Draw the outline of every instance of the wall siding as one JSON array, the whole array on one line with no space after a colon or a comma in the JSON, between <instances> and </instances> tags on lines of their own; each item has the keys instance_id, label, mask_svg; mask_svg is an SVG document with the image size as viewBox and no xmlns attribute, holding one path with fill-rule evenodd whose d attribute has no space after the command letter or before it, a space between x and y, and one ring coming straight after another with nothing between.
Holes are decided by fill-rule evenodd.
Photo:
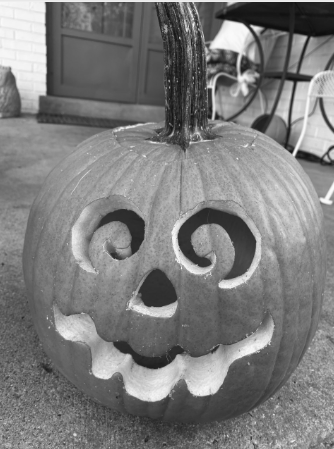
<instances>
[{"instance_id":1,"label":"wall siding","mask_svg":"<svg viewBox=\"0 0 334 449\"><path fill-rule=\"evenodd\" d=\"M39 95L46 95L46 74L47 70L46 51L46 9L45 2L38 1L30 2L13 2L0 2L0 65L6 66L10 66L16 79L18 89L20 93L23 113L37 113L38 109Z\"/></svg>"}]
</instances>

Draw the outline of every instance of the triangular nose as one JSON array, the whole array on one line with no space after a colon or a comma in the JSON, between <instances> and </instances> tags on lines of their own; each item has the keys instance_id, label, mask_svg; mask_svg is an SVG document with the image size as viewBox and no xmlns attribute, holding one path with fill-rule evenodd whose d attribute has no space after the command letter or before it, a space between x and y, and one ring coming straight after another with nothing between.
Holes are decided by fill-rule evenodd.
<instances>
[{"instance_id":1,"label":"triangular nose","mask_svg":"<svg viewBox=\"0 0 334 449\"><path fill-rule=\"evenodd\" d=\"M142 302L148 307L161 307L166 306L173 303L177 301L177 297L175 289L171 282L164 273L164 272L158 269L156 269L151 272L147 276L141 286L138 293L140 294Z\"/></svg>"}]
</instances>

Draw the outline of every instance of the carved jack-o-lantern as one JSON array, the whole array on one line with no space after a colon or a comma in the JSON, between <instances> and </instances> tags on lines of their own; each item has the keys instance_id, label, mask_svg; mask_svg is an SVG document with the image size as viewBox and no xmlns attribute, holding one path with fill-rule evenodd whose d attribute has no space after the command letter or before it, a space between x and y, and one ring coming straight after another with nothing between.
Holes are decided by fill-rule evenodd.
<instances>
[{"instance_id":1,"label":"carved jack-o-lantern","mask_svg":"<svg viewBox=\"0 0 334 449\"><path fill-rule=\"evenodd\" d=\"M87 140L50 174L33 206L28 223L24 252L24 272L35 324L45 349L60 371L76 385L96 400L115 409L166 420L205 421L230 418L251 409L268 398L283 385L298 364L315 332L321 307L325 270L325 248L321 210L311 183L295 160L273 140L253 130L223 123L208 127L206 117L205 62L191 47L203 48L196 13L192 3L168 4L157 5L166 48L174 48L173 25L178 22L177 31L195 35L187 52L190 74L185 70L194 91L190 96L184 90L185 82L178 71L180 62L166 51L166 127L157 132L157 124L138 125L104 132ZM182 33L182 46L188 42Z\"/></svg>"}]
</instances>

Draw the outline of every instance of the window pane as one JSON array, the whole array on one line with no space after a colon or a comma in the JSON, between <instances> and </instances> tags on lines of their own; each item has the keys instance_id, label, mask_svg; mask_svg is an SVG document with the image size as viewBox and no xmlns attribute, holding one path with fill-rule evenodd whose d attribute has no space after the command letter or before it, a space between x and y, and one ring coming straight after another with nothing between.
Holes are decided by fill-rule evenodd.
<instances>
[{"instance_id":1,"label":"window pane","mask_svg":"<svg viewBox=\"0 0 334 449\"><path fill-rule=\"evenodd\" d=\"M87 31L99 33L103 32L102 31L102 25L103 3L91 2L63 2L62 5L62 27Z\"/></svg>"},{"instance_id":2,"label":"window pane","mask_svg":"<svg viewBox=\"0 0 334 449\"><path fill-rule=\"evenodd\" d=\"M132 33L134 10L134 3L129 2L62 2L62 27L110 35L114 37L119 37L132 38Z\"/></svg>"},{"instance_id":3,"label":"window pane","mask_svg":"<svg viewBox=\"0 0 334 449\"><path fill-rule=\"evenodd\" d=\"M132 38L132 33L134 10L134 3L126 2L111 2L104 2L103 21L103 33L111 36L118 37Z\"/></svg>"}]
</instances>

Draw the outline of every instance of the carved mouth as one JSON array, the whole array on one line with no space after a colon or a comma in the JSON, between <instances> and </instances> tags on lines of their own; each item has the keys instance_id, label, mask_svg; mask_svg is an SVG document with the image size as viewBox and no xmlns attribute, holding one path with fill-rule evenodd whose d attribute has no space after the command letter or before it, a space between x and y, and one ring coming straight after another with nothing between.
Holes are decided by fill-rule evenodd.
<instances>
[{"instance_id":1,"label":"carved mouth","mask_svg":"<svg viewBox=\"0 0 334 449\"><path fill-rule=\"evenodd\" d=\"M148 402L155 402L161 400L170 394L174 386L182 379L186 382L189 392L195 396L205 396L215 394L223 384L231 364L236 360L260 351L270 344L274 329L274 324L271 314L267 312L261 324L255 332L239 342L229 345L220 344L211 350L208 354L198 357L192 357L179 346L173 348L163 357L144 357L134 351L128 343L106 342L97 334L95 324L88 314L83 314L64 316L55 304L54 311L56 329L61 336L68 341L84 343L90 349L92 362L91 372L96 378L108 380L116 373L120 373L123 377L124 385L127 393L141 400Z\"/></svg>"},{"instance_id":2,"label":"carved mouth","mask_svg":"<svg viewBox=\"0 0 334 449\"><path fill-rule=\"evenodd\" d=\"M148 357L140 354L133 350L131 346L126 342L123 341L119 342L114 342L114 347L124 354L130 354L137 365L147 368L152 369L157 369L162 368L168 365L178 356L176 355L185 353L184 349L178 345L172 348L165 354L161 356Z\"/></svg>"}]
</instances>

